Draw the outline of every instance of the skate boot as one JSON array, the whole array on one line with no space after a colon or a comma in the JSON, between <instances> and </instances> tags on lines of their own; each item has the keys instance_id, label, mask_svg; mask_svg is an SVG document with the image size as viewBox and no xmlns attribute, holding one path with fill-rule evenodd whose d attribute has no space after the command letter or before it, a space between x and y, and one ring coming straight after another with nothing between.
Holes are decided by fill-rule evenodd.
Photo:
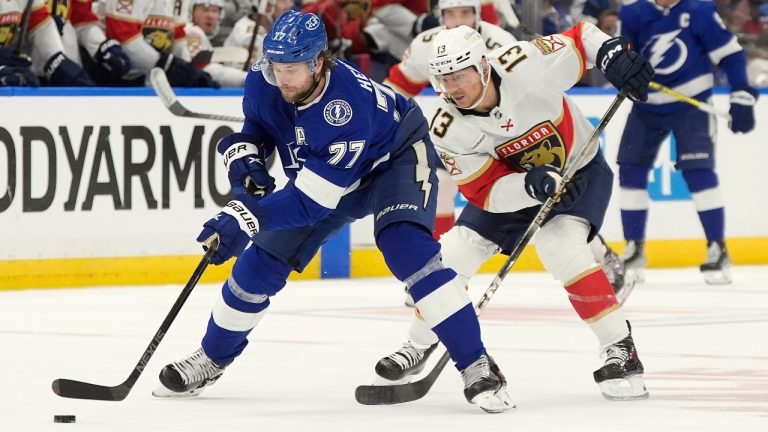
<instances>
[{"instance_id":1,"label":"skate boot","mask_svg":"<svg viewBox=\"0 0 768 432\"><path fill-rule=\"evenodd\" d=\"M379 360L375 367L377 375L388 381L404 382L423 370L429 357L438 345L436 344L426 347L414 345L411 341L406 341L399 350ZM393 383L387 382L388 385Z\"/></svg>"},{"instance_id":2,"label":"skate boot","mask_svg":"<svg viewBox=\"0 0 768 432\"><path fill-rule=\"evenodd\" d=\"M202 392L204 388L214 383L223 373L225 366L221 366L217 364L206 355L201 347L190 356L177 362L172 363L164 367L160 373L160 381L162 385L152 392L153 396L160 397L187 397L194 396Z\"/></svg>"},{"instance_id":3,"label":"skate boot","mask_svg":"<svg viewBox=\"0 0 768 432\"><path fill-rule=\"evenodd\" d=\"M635 277L632 275L626 278L626 268L620 257L611 249L606 246L606 252L602 261L602 266L607 278L611 284L619 304L623 304L626 300L633 289L635 284Z\"/></svg>"},{"instance_id":4,"label":"skate boot","mask_svg":"<svg viewBox=\"0 0 768 432\"><path fill-rule=\"evenodd\" d=\"M599 386L604 397L610 400L624 400L647 399L649 395L644 383L643 377L644 369L636 351L631 332L631 327L627 321L631 333L625 338L607 347L604 353L606 357L604 365L593 373L594 380Z\"/></svg>"},{"instance_id":5,"label":"skate boot","mask_svg":"<svg viewBox=\"0 0 768 432\"><path fill-rule=\"evenodd\" d=\"M506 390L507 383L504 376L495 362L489 355L484 354L461 372L465 387L464 394L467 401L478 406L485 411L489 413L499 413L515 407Z\"/></svg>"},{"instance_id":6,"label":"skate boot","mask_svg":"<svg viewBox=\"0 0 768 432\"><path fill-rule=\"evenodd\" d=\"M634 280L641 283L644 282L644 269L647 262L647 259L644 253L644 240L631 240L627 242L626 247L621 259L625 267L626 272L625 277L630 277L634 276Z\"/></svg>"},{"instance_id":7,"label":"skate boot","mask_svg":"<svg viewBox=\"0 0 768 432\"><path fill-rule=\"evenodd\" d=\"M707 284L717 285L720 284L729 284L732 282L731 273L731 262L724 242L712 241L708 243L707 252L707 260L699 267L704 277Z\"/></svg>"}]
</instances>

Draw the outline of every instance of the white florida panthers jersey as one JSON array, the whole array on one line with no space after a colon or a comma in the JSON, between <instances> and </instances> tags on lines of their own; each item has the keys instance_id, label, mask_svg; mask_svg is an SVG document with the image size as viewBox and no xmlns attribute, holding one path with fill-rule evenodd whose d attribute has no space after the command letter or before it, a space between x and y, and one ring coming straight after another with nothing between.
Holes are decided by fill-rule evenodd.
<instances>
[{"instance_id":1,"label":"white florida panthers jersey","mask_svg":"<svg viewBox=\"0 0 768 432\"><path fill-rule=\"evenodd\" d=\"M487 55L493 70L491 85L495 85L499 93L499 103L491 112L483 114L459 109L449 101L443 101L430 122L430 133L444 164L466 198L479 207L492 212L512 212L541 203L526 194L524 187L524 174L533 167L548 164L563 168L571 156L584 147L593 127L565 92L581 79L587 69L595 63L598 49L609 37L590 23L581 22L564 33L547 36L528 42L518 42L498 48ZM595 147L587 161L598 151Z\"/></svg>"}]
</instances>

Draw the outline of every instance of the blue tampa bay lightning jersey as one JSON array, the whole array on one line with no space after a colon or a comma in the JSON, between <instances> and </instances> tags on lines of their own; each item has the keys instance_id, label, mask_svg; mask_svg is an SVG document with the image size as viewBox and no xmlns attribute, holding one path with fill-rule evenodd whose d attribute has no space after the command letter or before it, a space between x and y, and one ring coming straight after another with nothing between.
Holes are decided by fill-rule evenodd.
<instances>
[{"instance_id":1,"label":"blue tampa bay lightning jersey","mask_svg":"<svg viewBox=\"0 0 768 432\"><path fill-rule=\"evenodd\" d=\"M272 230L309 225L321 219L335 209L344 195L356 189L367 175L386 168L388 158L399 150L394 138L401 119L411 106L409 101L386 86L374 82L348 63L337 59L335 67L326 74L325 86L320 96L304 106L286 102L277 87L268 83L260 71L251 71L246 80L243 105L246 120L242 132L251 136L255 142L265 144L269 153L276 148L287 177L291 180L286 187L260 200L255 210L262 229Z\"/></svg>"},{"instance_id":2,"label":"blue tampa bay lightning jersey","mask_svg":"<svg viewBox=\"0 0 768 432\"><path fill-rule=\"evenodd\" d=\"M735 36L728 31L716 11L716 6L708 0L681 0L669 9L664 9L656 5L654 0L625 0L620 12L621 32L644 57L650 61L655 70L654 80L683 94L705 100L710 96L714 81L712 73L713 65L719 65L726 73L732 88L742 88L747 85L746 70L746 57ZM669 112L685 106L680 102L674 102L673 98L658 92L650 92L647 105L636 103L636 108L659 112Z\"/></svg>"}]
</instances>

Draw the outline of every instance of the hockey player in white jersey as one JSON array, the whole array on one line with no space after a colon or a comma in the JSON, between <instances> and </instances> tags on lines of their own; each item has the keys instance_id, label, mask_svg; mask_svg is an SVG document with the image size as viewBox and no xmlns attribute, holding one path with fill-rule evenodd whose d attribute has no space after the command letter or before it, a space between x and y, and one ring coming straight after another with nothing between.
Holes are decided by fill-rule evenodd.
<instances>
[{"instance_id":1,"label":"hockey player in white jersey","mask_svg":"<svg viewBox=\"0 0 768 432\"><path fill-rule=\"evenodd\" d=\"M391 69L385 83L406 97L415 97L429 84L430 77L428 60L431 54L432 41L441 30L455 28L461 25L475 28L483 38L486 48L490 50L515 42L515 37L503 29L480 19L480 11L481 5L479 0L440 0L439 5L443 26L422 32L412 41L401 63L394 65ZM614 289L623 302L631 292L635 282L635 278L625 278L625 268L617 254L606 245L598 235L589 243L595 258L603 267ZM455 221L454 212L454 201L458 188L444 169L438 169L439 184L438 203L434 234L437 239L452 227ZM413 306L412 299L406 294L406 305Z\"/></svg>"},{"instance_id":2,"label":"hockey player in white jersey","mask_svg":"<svg viewBox=\"0 0 768 432\"><path fill-rule=\"evenodd\" d=\"M182 87L219 87L208 73L198 69L191 64L186 44L184 28L187 18L187 0L106 0L105 9L105 24L107 36L119 41L132 63L133 69L126 75L126 79L132 79L143 76L148 77L149 71L155 67L163 68L171 85Z\"/></svg>"},{"instance_id":3,"label":"hockey player in white jersey","mask_svg":"<svg viewBox=\"0 0 768 432\"><path fill-rule=\"evenodd\" d=\"M190 7L190 21L185 25L186 40L190 58L197 67L201 67L206 72L222 87L243 87L247 73L239 68L231 67L215 61L214 48L210 40L218 31L224 8L224 0L191 0ZM197 64L194 59L203 59L201 64Z\"/></svg>"},{"instance_id":4,"label":"hockey player in white jersey","mask_svg":"<svg viewBox=\"0 0 768 432\"><path fill-rule=\"evenodd\" d=\"M474 275L481 264L497 252L513 249L543 203L556 188L561 178L559 173L573 155L585 145L593 127L564 92L577 83L589 66L599 64L614 86L628 91L631 97L644 101L653 70L645 59L623 46L612 44L610 38L591 24L582 22L564 33L507 45L488 53L482 38L475 30L464 26L440 32L435 38L429 64L433 84L444 98L431 122L430 132L443 162L469 202L453 229L442 237L443 263L455 269L465 281ZM585 164L581 166L536 236L537 252L546 269L564 285L574 309L596 336L601 350L607 357L605 364L593 373L605 398L622 400L646 398L648 394L643 381L643 366L636 351L629 324L604 273L590 253L588 242L600 229L611 194L613 175L600 150L595 148ZM417 316L409 332L410 340L397 352L380 360L376 367L377 373L384 378L392 380L405 378L421 369L437 339Z\"/></svg>"},{"instance_id":5,"label":"hockey player in white jersey","mask_svg":"<svg viewBox=\"0 0 768 432\"><path fill-rule=\"evenodd\" d=\"M80 65L67 56L55 23L50 14L45 2L41 0L31 0L27 31L23 41L18 40L21 34L22 17L28 0L0 0L0 82L4 85L37 85L36 76L44 76L51 86L93 86L92 82ZM19 55L14 49L17 43L26 44L29 48L30 60Z\"/></svg>"}]
</instances>

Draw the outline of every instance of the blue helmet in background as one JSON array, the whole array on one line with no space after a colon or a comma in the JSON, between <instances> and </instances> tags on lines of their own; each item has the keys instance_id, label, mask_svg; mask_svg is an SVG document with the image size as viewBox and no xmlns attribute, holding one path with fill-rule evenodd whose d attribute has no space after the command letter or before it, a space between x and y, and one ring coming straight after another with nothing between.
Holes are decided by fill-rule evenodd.
<instances>
[{"instance_id":1,"label":"blue helmet in background","mask_svg":"<svg viewBox=\"0 0 768 432\"><path fill-rule=\"evenodd\" d=\"M263 53L265 59L270 62L283 63L293 63L310 62L316 59L320 53L328 48L328 41L323 22L317 15L310 13L303 13L298 11L290 10L280 16L275 22L263 42Z\"/></svg>"}]
</instances>

